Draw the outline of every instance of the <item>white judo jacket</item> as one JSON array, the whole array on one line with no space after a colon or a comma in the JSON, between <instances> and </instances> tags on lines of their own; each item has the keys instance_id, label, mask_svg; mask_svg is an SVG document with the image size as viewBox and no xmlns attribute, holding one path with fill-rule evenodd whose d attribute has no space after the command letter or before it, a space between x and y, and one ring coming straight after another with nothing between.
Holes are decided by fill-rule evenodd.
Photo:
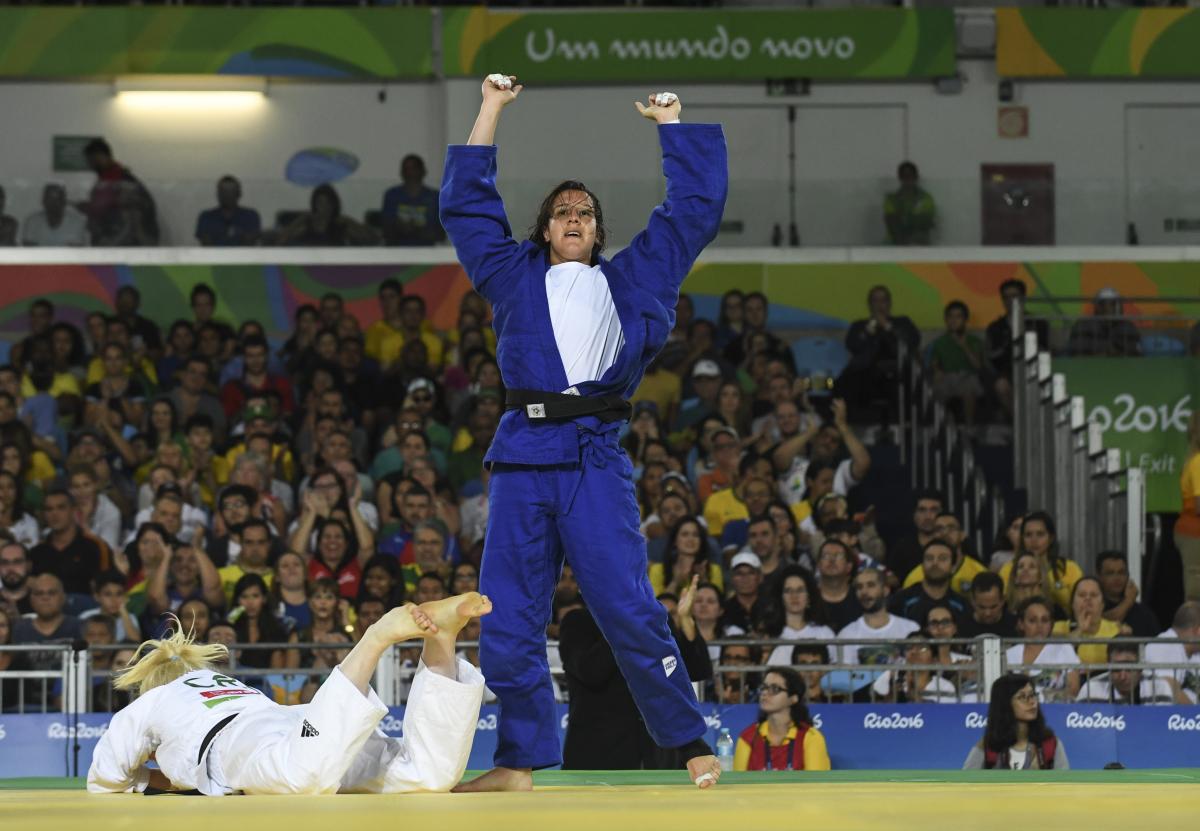
<instances>
[{"instance_id":1,"label":"white judo jacket","mask_svg":"<svg viewBox=\"0 0 1200 831\"><path fill-rule=\"evenodd\" d=\"M262 693L227 675L209 670L197 670L148 692L114 715L95 749L87 783L90 793L144 791L150 778L146 763L152 752L161 771L177 788L198 790L207 795L218 795L225 792L221 786L209 780L205 758L209 748L201 746L211 730L228 717L251 710L283 709Z\"/></svg>"}]
</instances>

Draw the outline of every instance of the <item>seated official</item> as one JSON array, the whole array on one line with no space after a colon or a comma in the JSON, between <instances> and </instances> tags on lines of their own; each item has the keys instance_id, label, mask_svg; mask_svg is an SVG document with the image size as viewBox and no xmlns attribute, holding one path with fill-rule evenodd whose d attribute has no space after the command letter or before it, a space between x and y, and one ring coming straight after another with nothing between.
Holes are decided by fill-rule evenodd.
<instances>
[{"instance_id":1,"label":"seated official","mask_svg":"<svg viewBox=\"0 0 1200 831\"><path fill-rule=\"evenodd\" d=\"M735 750L734 771L789 770L830 770L831 766L824 736L813 726L805 701L805 683L795 670L788 668L775 668L768 672L759 691L760 710L757 723L750 725L740 734Z\"/></svg>"}]
</instances>

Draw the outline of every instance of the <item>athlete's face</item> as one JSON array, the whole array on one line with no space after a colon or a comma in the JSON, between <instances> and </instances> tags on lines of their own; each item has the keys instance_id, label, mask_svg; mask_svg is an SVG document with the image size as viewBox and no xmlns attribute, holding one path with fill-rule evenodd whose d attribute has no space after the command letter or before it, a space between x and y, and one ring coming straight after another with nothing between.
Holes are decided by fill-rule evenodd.
<instances>
[{"instance_id":1,"label":"athlete's face","mask_svg":"<svg viewBox=\"0 0 1200 831\"><path fill-rule=\"evenodd\" d=\"M597 232L596 214L593 200L584 191L568 190L558 195L553 204L547 229L543 233L544 239L550 244L552 265L567 262L590 263Z\"/></svg>"}]
</instances>

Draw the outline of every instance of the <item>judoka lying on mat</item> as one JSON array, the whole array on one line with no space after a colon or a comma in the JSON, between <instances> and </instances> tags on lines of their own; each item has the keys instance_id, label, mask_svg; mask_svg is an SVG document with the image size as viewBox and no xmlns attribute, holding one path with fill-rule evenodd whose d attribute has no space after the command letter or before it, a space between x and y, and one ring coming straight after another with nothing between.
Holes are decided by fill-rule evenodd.
<instances>
[{"instance_id":1,"label":"judoka lying on mat","mask_svg":"<svg viewBox=\"0 0 1200 831\"><path fill-rule=\"evenodd\" d=\"M205 795L364 792L448 791L463 776L475 731L485 683L480 671L455 656L456 636L469 619L490 613L491 601L474 592L440 601L393 609L367 631L307 705L283 706L213 667L227 655L225 646L196 644L180 628L164 640L142 643L132 663L114 682L118 689L136 689L140 697L115 715L96 748L88 775L88 790L94 793L144 791L148 785L165 790L195 790ZM423 637L422 661L412 683L401 739L388 738L377 726L388 710L369 685L378 663L389 645ZM145 767L151 756L157 761L158 771Z\"/></svg>"}]
</instances>

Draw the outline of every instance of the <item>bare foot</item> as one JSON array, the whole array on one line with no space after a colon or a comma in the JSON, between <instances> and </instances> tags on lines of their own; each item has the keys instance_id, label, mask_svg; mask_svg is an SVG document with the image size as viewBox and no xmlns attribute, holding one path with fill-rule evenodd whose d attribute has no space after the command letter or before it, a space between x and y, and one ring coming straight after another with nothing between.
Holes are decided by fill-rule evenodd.
<instances>
[{"instance_id":1,"label":"bare foot","mask_svg":"<svg viewBox=\"0 0 1200 831\"><path fill-rule=\"evenodd\" d=\"M434 625L433 632L444 635L456 636L470 619L488 614L492 609L491 601L487 597L476 592L469 592L460 595L422 604L418 608Z\"/></svg>"},{"instance_id":2,"label":"bare foot","mask_svg":"<svg viewBox=\"0 0 1200 831\"><path fill-rule=\"evenodd\" d=\"M716 785L721 773L720 765L715 756L707 755L705 756L698 756L688 760L687 768L692 781L701 789L711 788Z\"/></svg>"},{"instance_id":3,"label":"bare foot","mask_svg":"<svg viewBox=\"0 0 1200 831\"><path fill-rule=\"evenodd\" d=\"M518 769L502 767L497 767L468 782L462 782L451 790L454 793L517 791L532 791L532 769Z\"/></svg>"},{"instance_id":4,"label":"bare foot","mask_svg":"<svg viewBox=\"0 0 1200 831\"><path fill-rule=\"evenodd\" d=\"M430 631L436 632L437 628L426 612L414 604L408 604L390 610L372 626L387 643L398 643L423 637Z\"/></svg>"}]
</instances>

